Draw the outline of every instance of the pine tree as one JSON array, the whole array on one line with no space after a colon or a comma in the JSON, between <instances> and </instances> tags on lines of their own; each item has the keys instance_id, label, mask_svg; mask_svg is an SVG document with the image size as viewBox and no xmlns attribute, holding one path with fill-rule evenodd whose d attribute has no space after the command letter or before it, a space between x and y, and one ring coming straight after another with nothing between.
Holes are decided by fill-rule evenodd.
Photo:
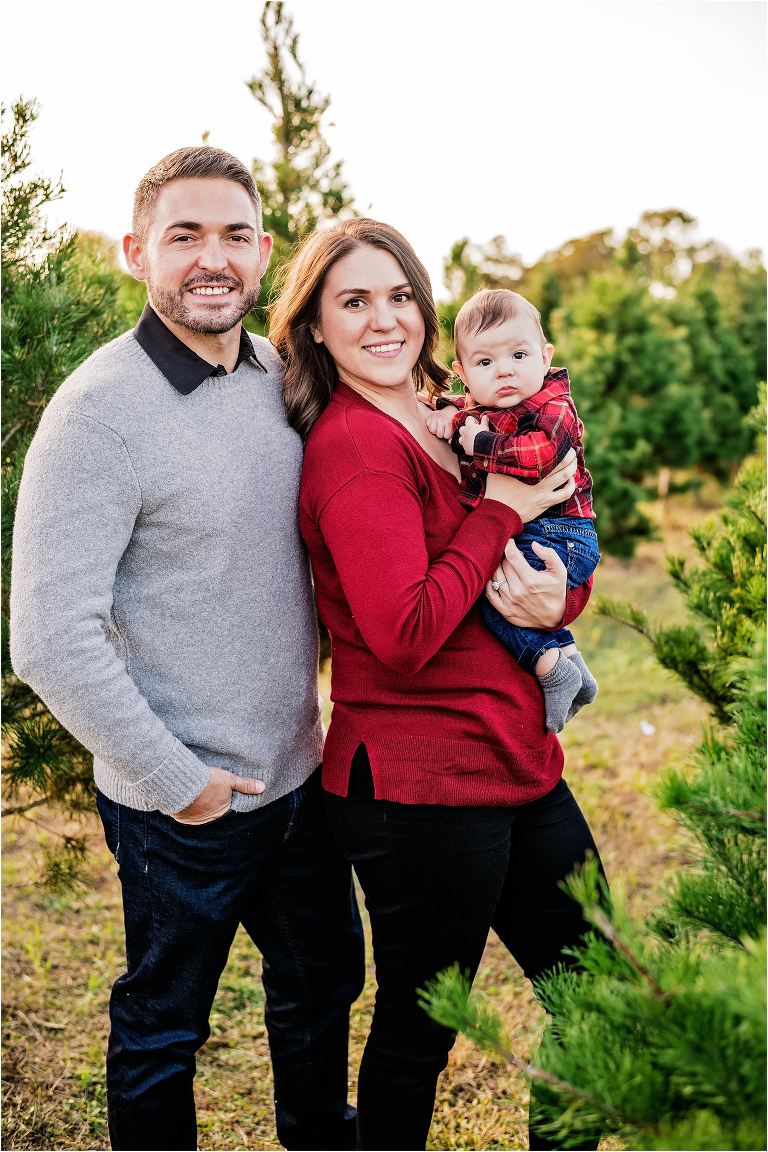
<instances>
[{"instance_id":1,"label":"pine tree","mask_svg":"<svg viewBox=\"0 0 768 1152\"><path fill-rule=\"evenodd\" d=\"M2 139L2 253L4 272L2 293L3 347L2 576L2 681L4 762L3 794L11 803L3 809L3 815L21 813L46 803L56 804L72 815L93 809L92 757L56 720L36 694L13 674L8 653L8 614L12 527L25 454L44 408L62 381L95 349L128 327L118 302L120 278L104 245L65 228L50 229L42 216L45 207L64 193L63 183L30 174L30 130L40 111L35 102L19 100L11 108L11 122ZM76 837L64 841L64 856L49 850L45 872L59 885L63 876L75 877L77 860L82 857L82 842Z\"/></svg>"},{"instance_id":2,"label":"pine tree","mask_svg":"<svg viewBox=\"0 0 768 1152\"><path fill-rule=\"evenodd\" d=\"M265 228L273 235L275 243L272 259L263 283L260 303L247 320L247 326L265 336L268 330L267 308L277 282L292 258L298 243L321 223L353 215L353 202L342 174L342 162L330 160L330 149L323 132L323 118L330 105L330 97L320 94L307 80L304 66L299 57L299 37L281 0L266 0L261 17L261 33L267 59L265 68L247 83L249 90L271 116L276 155L271 165L255 158L251 167L262 197Z\"/></svg>"},{"instance_id":3,"label":"pine tree","mask_svg":"<svg viewBox=\"0 0 768 1152\"><path fill-rule=\"evenodd\" d=\"M573 953L577 967L538 980L536 989L550 1017L536 1061L530 1066L516 1057L496 1015L470 992L468 981L455 969L443 974L424 993L425 1008L440 1022L472 1037L480 1046L526 1072L532 1081L531 1118L536 1129L565 1149L607 1130L637 1149L765 1149L766 661L765 602L765 464L763 455L744 463L727 509L713 525L691 534L704 564L690 571L677 559L669 569L690 610L704 625L706 640L695 630L653 628L637 611L604 604L602 611L640 629L655 644L657 657L709 705L714 719L686 769L669 769L657 784L657 802L672 813L698 846L698 859L669 885L662 910L647 921L634 920L610 898L593 860L570 876L566 887L595 929ZM756 417L764 427L765 407ZM697 662L705 674L694 675Z\"/></svg>"}]
</instances>

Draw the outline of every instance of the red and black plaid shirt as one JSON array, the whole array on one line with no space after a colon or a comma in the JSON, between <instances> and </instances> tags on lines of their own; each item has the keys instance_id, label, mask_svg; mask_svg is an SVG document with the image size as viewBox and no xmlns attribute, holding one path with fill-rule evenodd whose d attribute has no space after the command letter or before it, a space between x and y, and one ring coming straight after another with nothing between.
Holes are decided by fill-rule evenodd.
<instances>
[{"instance_id":1,"label":"red and black plaid shirt","mask_svg":"<svg viewBox=\"0 0 768 1152\"><path fill-rule=\"evenodd\" d=\"M462 480L459 496L465 506L476 508L482 500L485 490L485 477L488 472L512 475L528 483L535 483L550 473L573 447L577 454L576 489L568 501L548 509L547 516L594 518L591 499L592 479L585 466L582 439L584 429L572 400L567 369L557 368L549 371L539 392L511 408L503 409L480 406L462 408L454 418L452 446L459 457ZM483 414L489 416L490 430L479 432L474 441L474 457L466 456L459 445L458 431L470 415L479 420Z\"/></svg>"}]
</instances>

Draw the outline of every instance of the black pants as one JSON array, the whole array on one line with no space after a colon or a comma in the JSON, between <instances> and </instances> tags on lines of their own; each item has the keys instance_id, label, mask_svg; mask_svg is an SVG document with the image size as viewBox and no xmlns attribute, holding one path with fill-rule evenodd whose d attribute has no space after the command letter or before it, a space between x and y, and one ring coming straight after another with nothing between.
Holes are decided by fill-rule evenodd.
<instances>
[{"instance_id":1,"label":"black pants","mask_svg":"<svg viewBox=\"0 0 768 1152\"><path fill-rule=\"evenodd\" d=\"M362 745L354 756L348 797L326 795L329 817L337 841L358 875L370 914L378 988L374 1015L360 1070L358 1094L358 1147L365 1150L423 1150L431 1122L437 1078L446 1065L456 1035L432 1021L417 1004L416 990L454 962L475 976L490 930L492 926L528 976L533 979L562 960L562 948L575 943L587 929L579 907L557 885L596 843L564 779L546 796L519 807L452 807L441 805L409 805L373 799L373 783L366 751ZM536 1136L531 1147L555 1147ZM597 1148L597 1140L584 1147Z\"/></svg>"},{"instance_id":2,"label":"black pants","mask_svg":"<svg viewBox=\"0 0 768 1152\"><path fill-rule=\"evenodd\" d=\"M329 830L318 770L299 790L250 813L231 812L210 824L189 827L157 812L139 812L97 796L108 845L119 863L126 928L127 972L114 983L110 1005L111 1029L107 1059L107 1088L110 1136L113 1150L190 1150L198 1148L193 1088L195 1053L210 1035L208 1019L219 979L240 921L262 953L267 1027L273 1066L278 1139L289 1149L346 1149L355 1148L355 1112L347 1104L347 1051L349 1008L361 991L364 978L363 936L348 865L342 858Z\"/></svg>"}]
</instances>

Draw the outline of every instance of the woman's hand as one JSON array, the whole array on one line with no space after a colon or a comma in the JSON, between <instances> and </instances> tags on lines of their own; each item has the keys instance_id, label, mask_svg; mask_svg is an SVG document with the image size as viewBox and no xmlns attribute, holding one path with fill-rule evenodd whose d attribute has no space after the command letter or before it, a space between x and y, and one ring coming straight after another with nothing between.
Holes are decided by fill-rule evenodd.
<instances>
[{"instance_id":1,"label":"woman's hand","mask_svg":"<svg viewBox=\"0 0 768 1152\"><path fill-rule=\"evenodd\" d=\"M554 549L532 542L532 548L547 566L543 572L534 569L515 545L514 540L510 540L505 550L505 555L492 580L501 585L497 592L490 581L486 587L486 595L490 602L510 623L521 627L547 630L557 628L564 617L566 601L566 568Z\"/></svg>"},{"instance_id":2,"label":"woman's hand","mask_svg":"<svg viewBox=\"0 0 768 1152\"><path fill-rule=\"evenodd\" d=\"M524 524L543 514L552 506L568 500L575 490L574 476L577 468L575 449L571 449L557 468L535 485L529 485L513 477L497 473L488 474L485 494L486 498L499 501L518 513Z\"/></svg>"}]
</instances>

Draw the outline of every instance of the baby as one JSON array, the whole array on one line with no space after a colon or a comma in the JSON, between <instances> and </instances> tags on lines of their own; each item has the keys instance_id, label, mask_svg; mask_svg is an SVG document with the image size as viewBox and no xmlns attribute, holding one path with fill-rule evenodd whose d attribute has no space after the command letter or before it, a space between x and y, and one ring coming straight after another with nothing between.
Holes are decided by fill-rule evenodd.
<instances>
[{"instance_id":1,"label":"baby","mask_svg":"<svg viewBox=\"0 0 768 1152\"><path fill-rule=\"evenodd\" d=\"M507 290L482 290L463 305L455 322L455 371L463 382L468 401L458 414L446 398L438 402L440 409L426 419L431 433L451 440L459 459L462 478L459 499L472 509L483 499L487 472L506 473L533 484L551 472L572 447L577 451L576 489L568 501L526 524L514 541L532 567L542 570L546 566L531 548L532 541L554 549L566 565L568 587L578 586L588 580L600 559L591 500L592 480L584 465L581 423L571 397L567 369L549 369L554 349L545 339L538 310L521 295ZM557 733L585 705L595 700L597 684L587 668L569 630L544 631L513 626L483 596L480 607L488 627L514 655L521 667L536 676L544 694L547 730Z\"/></svg>"}]
</instances>

